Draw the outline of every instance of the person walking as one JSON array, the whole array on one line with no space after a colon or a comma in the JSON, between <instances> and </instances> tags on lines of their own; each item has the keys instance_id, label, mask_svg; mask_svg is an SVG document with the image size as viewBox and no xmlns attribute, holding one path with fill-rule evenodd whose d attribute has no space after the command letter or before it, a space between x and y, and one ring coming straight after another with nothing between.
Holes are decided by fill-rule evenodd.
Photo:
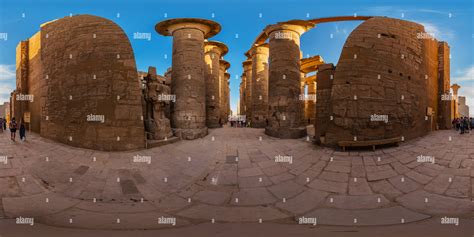
<instances>
[{"instance_id":1,"label":"person walking","mask_svg":"<svg viewBox=\"0 0 474 237\"><path fill-rule=\"evenodd\" d=\"M11 134L11 140L14 141L15 141L16 137L17 123L15 118L13 117L11 121L10 122L9 127Z\"/></svg>"},{"instance_id":2,"label":"person walking","mask_svg":"<svg viewBox=\"0 0 474 237\"><path fill-rule=\"evenodd\" d=\"M20 124L19 133L21 142L22 141L26 141L26 128L24 123L23 120L21 120Z\"/></svg>"},{"instance_id":3,"label":"person walking","mask_svg":"<svg viewBox=\"0 0 474 237\"><path fill-rule=\"evenodd\" d=\"M4 119L2 118L0 118L0 133L3 133L4 129L3 128Z\"/></svg>"},{"instance_id":4,"label":"person walking","mask_svg":"<svg viewBox=\"0 0 474 237\"><path fill-rule=\"evenodd\" d=\"M469 119L468 117L464 117L463 121L463 125L465 133L469 133L470 131L470 127L469 129L470 124Z\"/></svg>"},{"instance_id":5,"label":"person walking","mask_svg":"<svg viewBox=\"0 0 474 237\"><path fill-rule=\"evenodd\" d=\"M3 130L7 130L6 127L7 122L6 118L4 118L2 128L3 126Z\"/></svg>"},{"instance_id":6,"label":"person walking","mask_svg":"<svg viewBox=\"0 0 474 237\"><path fill-rule=\"evenodd\" d=\"M474 128L474 118L471 117L470 124L471 130L473 130Z\"/></svg>"}]
</instances>

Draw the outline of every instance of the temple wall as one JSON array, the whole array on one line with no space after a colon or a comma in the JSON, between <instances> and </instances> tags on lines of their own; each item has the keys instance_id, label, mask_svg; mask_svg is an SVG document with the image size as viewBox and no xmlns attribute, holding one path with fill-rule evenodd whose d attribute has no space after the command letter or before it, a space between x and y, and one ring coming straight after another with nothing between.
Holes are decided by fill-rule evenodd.
<instances>
[{"instance_id":1,"label":"temple wall","mask_svg":"<svg viewBox=\"0 0 474 237\"><path fill-rule=\"evenodd\" d=\"M335 69L334 64L323 64L318 67L317 77L317 81L316 94L317 102L315 103L314 114L315 120L314 118L315 136L315 141L318 143L325 142L320 139L325 136L332 112L331 111L331 101L332 81L331 76L333 76Z\"/></svg>"},{"instance_id":2,"label":"temple wall","mask_svg":"<svg viewBox=\"0 0 474 237\"><path fill-rule=\"evenodd\" d=\"M67 17L41 25L40 31L28 40L19 44L17 51L17 93L33 94L34 100L23 112L29 110L31 114L31 130L39 133L44 137L74 146L102 150L124 150L144 147L144 127L142 119L141 94L133 52L127 37L120 27L106 19L89 15L78 15L80 16ZM104 115L104 123L88 120L88 115ZM14 102L15 110L18 103ZM25 52L28 57L24 58Z\"/></svg>"},{"instance_id":3,"label":"temple wall","mask_svg":"<svg viewBox=\"0 0 474 237\"><path fill-rule=\"evenodd\" d=\"M326 143L333 144L341 140L373 140L398 137L409 139L421 136L436 128L438 117L438 42L430 38L420 38L420 34L424 32L423 26L415 23L396 19L376 17L368 20L357 27L350 35L345 44L336 69L333 82L331 100L331 106L334 118L329 124L326 135ZM388 122L371 120L371 115L388 115ZM426 115L429 110L433 112L432 116Z\"/></svg>"}]
</instances>

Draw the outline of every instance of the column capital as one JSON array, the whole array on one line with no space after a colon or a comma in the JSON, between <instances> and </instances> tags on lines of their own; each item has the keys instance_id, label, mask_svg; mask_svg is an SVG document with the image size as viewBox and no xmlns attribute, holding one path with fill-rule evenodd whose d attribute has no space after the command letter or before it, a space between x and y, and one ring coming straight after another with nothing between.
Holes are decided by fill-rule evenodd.
<instances>
[{"instance_id":1,"label":"column capital","mask_svg":"<svg viewBox=\"0 0 474 237\"><path fill-rule=\"evenodd\" d=\"M155 30L160 34L166 36L172 36L173 32L180 29L194 29L202 31L204 35L204 38L209 38L219 33L222 27L217 22L205 19L195 18L174 18L176 19L171 19L159 22L155 27Z\"/></svg>"},{"instance_id":2,"label":"column capital","mask_svg":"<svg viewBox=\"0 0 474 237\"><path fill-rule=\"evenodd\" d=\"M244 71L251 70L252 64L252 60L250 59L245 60L247 61L242 62L242 66L244 67Z\"/></svg>"},{"instance_id":3,"label":"column capital","mask_svg":"<svg viewBox=\"0 0 474 237\"><path fill-rule=\"evenodd\" d=\"M269 54L269 46L266 42L265 44L259 45L254 46L245 53L246 56L252 58L254 55L259 54L263 54L268 56Z\"/></svg>"},{"instance_id":4,"label":"column capital","mask_svg":"<svg viewBox=\"0 0 474 237\"><path fill-rule=\"evenodd\" d=\"M311 29L315 26L315 24L308 21L300 20L291 20L291 21L276 23L278 24L269 25L265 30L267 35L270 35L272 32L277 31L292 31L300 35Z\"/></svg>"},{"instance_id":5,"label":"column capital","mask_svg":"<svg viewBox=\"0 0 474 237\"><path fill-rule=\"evenodd\" d=\"M224 60L221 59L219 62L221 67L222 65L225 69L226 71L229 67L230 69L230 63L228 61Z\"/></svg>"},{"instance_id":6,"label":"column capital","mask_svg":"<svg viewBox=\"0 0 474 237\"><path fill-rule=\"evenodd\" d=\"M228 48L224 43L217 41L209 41L205 40L204 44L205 48L205 52L208 52L214 49L215 49L219 50L220 54L221 57L227 54L228 52Z\"/></svg>"}]
</instances>

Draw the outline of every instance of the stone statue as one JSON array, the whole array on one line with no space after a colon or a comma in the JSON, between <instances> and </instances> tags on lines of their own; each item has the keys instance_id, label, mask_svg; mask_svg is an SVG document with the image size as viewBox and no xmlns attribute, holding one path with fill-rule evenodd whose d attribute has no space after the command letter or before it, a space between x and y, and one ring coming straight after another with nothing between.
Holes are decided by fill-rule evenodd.
<instances>
[{"instance_id":1,"label":"stone statue","mask_svg":"<svg viewBox=\"0 0 474 237\"><path fill-rule=\"evenodd\" d=\"M172 137L173 135L171 130L170 121L165 115L166 107L169 107L170 100L166 100L166 96L170 95L170 87L163 82L159 81L156 72L156 68L152 67L149 67L147 76L144 78L146 82L145 94L146 110L146 117L145 126L147 133L147 138L153 140L161 140Z\"/></svg>"}]
</instances>

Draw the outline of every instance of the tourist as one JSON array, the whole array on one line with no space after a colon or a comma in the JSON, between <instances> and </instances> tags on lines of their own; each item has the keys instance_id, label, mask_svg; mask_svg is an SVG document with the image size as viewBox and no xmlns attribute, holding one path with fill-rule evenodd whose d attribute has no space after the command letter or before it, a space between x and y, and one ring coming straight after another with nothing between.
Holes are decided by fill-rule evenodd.
<instances>
[{"instance_id":1,"label":"tourist","mask_svg":"<svg viewBox=\"0 0 474 237\"><path fill-rule=\"evenodd\" d=\"M3 127L4 119L2 118L0 118L0 133L3 133L3 129L4 131Z\"/></svg>"},{"instance_id":2,"label":"tourist","mask_svg":"<svg viewBox=\"0 0 474 237\"><path fill-rule=\"evenodd\" d=\"M460 118L456 118L455 121L455 125L456 131L459 131L460 129Z\"/></svg>"},{"instance_id":3,"label":"tourist","mask_svg":"<svg viewBox=\"0 0 474 237\"><path fill-rule=\"evenodd\" d=\"M465 133L469 133L470 129L469 128L470 124L469 119L468 117L464 117L463 121L463 125Z\"/></svg>"},{"instance_id":4,"label":"tourist","mask_svg":"<svg viewBox=\"0 0 474 237\"><path fill-rule=\"evenodd\" d=\"M9 128L11 133L11 140L14 141L15 141L16 137L17 124L15 118L13 117L10 122L9 124Z\"/></svg>"},{"instance_id":5,"label":"tourist","mask_svg":"<svg viewBox=\"0 0 474 237\"><path fill-rule=\"evenodd\" d=\"M26 141L26 128L24 123L23 120L21 120L20 125L19 133L20 137L21 142L22 141Z\"/></svg>"},{"instance_id":6,"label":"tourist","mask_svg":"<svg viewBox=\"0 0 474 237\"><path fill-rule=\"evenodd\" d=\"M6 127L7 122L6 117L3 121L3 130L7 130Z\"/></svg>"},{"instance_id":7,"label":"tourist","mask_svg":"<svg viewBox=\"0 0 474 237\"><path fill-rule=\"evenodd\" d=\"M474 128L474 118L471 117L470 123L470 127L472 131Z\"/></svg>"}]
</instances>

